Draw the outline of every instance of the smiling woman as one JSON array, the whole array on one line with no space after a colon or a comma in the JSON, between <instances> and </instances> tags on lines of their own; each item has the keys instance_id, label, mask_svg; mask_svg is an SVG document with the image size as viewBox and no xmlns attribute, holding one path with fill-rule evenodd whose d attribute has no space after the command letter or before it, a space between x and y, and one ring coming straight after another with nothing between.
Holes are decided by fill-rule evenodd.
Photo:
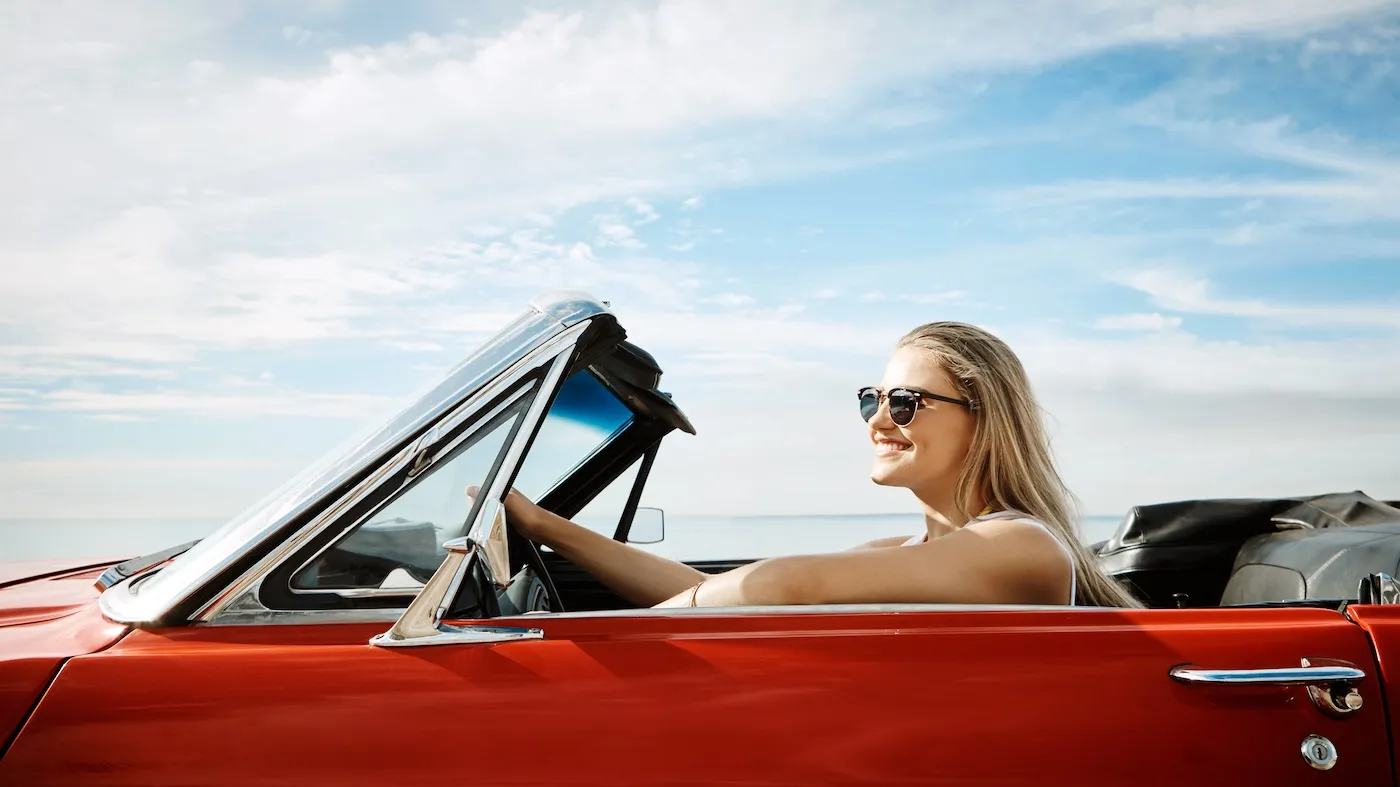
<instances>
[{"instance_id":1,"label":"smiling woman","mask_svg":"<svg viewBox=\"0 0 1400 787\"><path fill-rule=\"evenodd\" d=\"M771 557L714 576L609 538L541 508L516 491L505 501L518 528L531 539L549 547L634 603L663 607L851 603L998 603L1138 607L1140 602L1099 570L1074 530L1070 494L1056 471L1031 385L1018 358L1004 342L982 329L959 322L933 322L914 329L897 342L880 385L859 389L859 401L874 453L871 481L909 490L924 513L924 533L887 537L835 554Z\"/></svg>"}]
</instances>

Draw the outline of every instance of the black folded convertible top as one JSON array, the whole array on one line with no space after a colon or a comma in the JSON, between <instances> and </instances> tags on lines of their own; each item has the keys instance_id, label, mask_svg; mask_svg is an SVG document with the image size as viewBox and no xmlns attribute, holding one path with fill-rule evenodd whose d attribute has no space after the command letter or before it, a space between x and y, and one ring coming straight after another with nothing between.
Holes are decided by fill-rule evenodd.
<instances>
[{"instance_id":1,"label":"black folded convertible top","mask_svg":"<svg viewBox=\"0 0 1400 787\"><path fill-rule=\"evenodd\" d=\"M1290 529L1316 529L1400 523L1400 501L1379 501L1359 491L1268 499L1212 499L1181 501L1133 507L1111 537L1097 546L1100 564L1107 574L1127 583L1152 606L1211 606L1219 603L1240 548L1249 538Z\"/></svg>"}]
</instances>

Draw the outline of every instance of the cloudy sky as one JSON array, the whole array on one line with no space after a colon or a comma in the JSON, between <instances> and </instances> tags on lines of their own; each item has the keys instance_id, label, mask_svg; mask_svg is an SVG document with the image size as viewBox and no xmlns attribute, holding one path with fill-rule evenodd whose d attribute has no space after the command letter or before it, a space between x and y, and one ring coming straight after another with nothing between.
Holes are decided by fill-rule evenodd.
<instances>
[{"instance_id":1,"label":"cloudy sky","mask_svg":"<svg viewBox=\"0 0 1400 787\"><path fill-rule=\"evenodd\" d=\"M658 465L652 501L678 513L904 511L911 500L868 483L869 451L852 390L878 378L890 344L909 327L934 319L972 320L1005 336L1032 371L1065 473L1090 514L1182 497L1304 494L1353 489L1400 498L1400 5L1370 0L983 2L640 2L636 3L94 2L7 3L0 11L0 496L6 517L220 517L232 515L303 465L423 387L543 289L579 288L611 301L635 340L655 353L699 436L676 435Z\"/></svg>"}]
</instances>

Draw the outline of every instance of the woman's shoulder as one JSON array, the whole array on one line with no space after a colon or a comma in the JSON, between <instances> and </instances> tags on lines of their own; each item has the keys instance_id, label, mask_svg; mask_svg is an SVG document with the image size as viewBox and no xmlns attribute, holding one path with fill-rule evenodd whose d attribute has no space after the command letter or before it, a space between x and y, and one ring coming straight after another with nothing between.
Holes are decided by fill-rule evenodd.
<instances>
[{"instance_id":1,"label":"woman's shoulder","mask_svg":"<svg viewBox=\"0 0 1400 787\"><path fill-rule=\"evenodd\" d=\"M976 517L968 526L977 531L1002 535L1024 534L1025 538L1037 540L1047 539L1057 545L1068 555L1070 549L1062 536L1043 520L1029 513L1013 510L1004 510Z\"/></svg>"}]
</instances>

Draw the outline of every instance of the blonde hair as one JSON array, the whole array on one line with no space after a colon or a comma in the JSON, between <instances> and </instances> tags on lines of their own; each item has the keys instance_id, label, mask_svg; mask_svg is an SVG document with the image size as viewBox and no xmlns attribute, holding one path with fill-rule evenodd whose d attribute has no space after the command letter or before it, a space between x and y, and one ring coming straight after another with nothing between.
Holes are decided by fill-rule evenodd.
<instances>
[{"instance_id":1,"label":"blonde hair","mask_svg":"<svg viewBox=\"0 0 1400 787\"><path fill-rule=\"evenodd\" d=\"M895 347L913 346L930 352L953 379L964 397L972 401L976 424L972 443L957 482L955 499L964 511L973 511L979 497L994 509L1024 512L1057 532L1070 551L1075 568L1076 598L1089 605L1139 608L1143 606L1126 588L1103 573L1078 535L1076 501L1056 470L1047 434L1029 380L1019 359L1002 340L975 326L943 320L919 326L901 338Z\"/></svg>"}]
</instances>

